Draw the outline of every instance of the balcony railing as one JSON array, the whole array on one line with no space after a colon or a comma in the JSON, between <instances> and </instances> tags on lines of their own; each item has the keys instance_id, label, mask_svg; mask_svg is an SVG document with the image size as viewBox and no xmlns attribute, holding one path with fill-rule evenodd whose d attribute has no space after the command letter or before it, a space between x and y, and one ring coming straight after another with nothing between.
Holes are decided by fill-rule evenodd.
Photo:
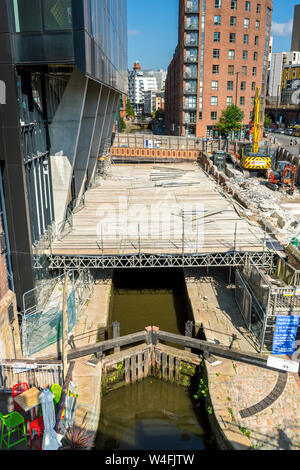
<instances>
[{"instance_id":1,"label":"balcony railing","mask_svg":"<svg viewBox=\"0 0 300 470\"><path fill-rule=\"evenodd\" d=\"M186 22L185 25L185 30L196 30L196 32L199 28L199 24L197 23L192 22L190 23L191 22Z\"/></svg>"},{"instance_id":2,"label":"balcony railing","mask_svg":"<svg viewBox=\"0 0 300 470\"><path fill-rule=\"evenodd\" d=\"M184 87L183 93L187 95L196 95L197 93L197 89L185 88Z\"/></svg>"},{"instance_id":3,"label":"balcony railing","mask_svg":"<svg viewBox=\"0 0 300 470\"><path fill-rule=\"evenodd\" d=\"M198 2L194 3L187 3L185 6L185 12L188 13L199 13L199 7Z\"/></svg>"},{"instance_id":4,"label":"balcony railing","mask_svg":"<svg viewBox=\"0 0 300 470\"><path fill-rule=\"evenodd\" d=\"M197 108L197 104L195 103L196 104L187 103L183 103L183 109L186 110L195 111Z\"/></svg>"},{"instance_id":5,"label":"balcony railing","mask_svg":"<svg viewBox=\"0 0 300 470\"><path fill-rule=\"evenodd\" d=\"M184 60L185 63L197 63L198 61L198 60L197 56L191 56L185 55Z\"/></svg>"},{"instance_id":6,"label":"balcony railing","mask_svg":"<svg viewBox=\"0 0 300 470\"><path fill-rule=\"evenodd\" d=\"M184 72L183 77L184 75L184 79L197 79L197 72L195 73L188 72Z\"/></svg>"},{"instance_id":7,"label":"balcony railing","mask_svg":"<svg viewBox=\"0 0 300 470\"><path fill-rule=\"evenodd\" d=\"M187 46L194 46L198 47L198 40L189 39L185 39L184 41L184 45Z\"/></svg>"}]
</instances>

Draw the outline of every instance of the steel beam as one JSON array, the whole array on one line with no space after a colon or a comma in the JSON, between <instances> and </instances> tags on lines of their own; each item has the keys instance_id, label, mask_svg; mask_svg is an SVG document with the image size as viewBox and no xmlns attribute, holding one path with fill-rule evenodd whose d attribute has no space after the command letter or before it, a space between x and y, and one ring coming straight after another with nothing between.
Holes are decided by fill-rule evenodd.
<instances>
[{"instance_id":1,"label":"steel beam","mask_svg":"<svg viewBox=\"0 0 300 470\"><path fill-rule=\"evenodd\" d=\"M154 268L211 267L242 266L248 258L258 266L272 267L274 266L278 256L274 250L266 253L260 252L231 252L222 253L188 254L146 254L144 253L112 255L88 255L84 256L70 255L49 255L49 269L66 269L70 270L87 269L148 268ZM39 268L41 264L37 255L35 258L35 268Z\"/></svg>"}]
</instances>

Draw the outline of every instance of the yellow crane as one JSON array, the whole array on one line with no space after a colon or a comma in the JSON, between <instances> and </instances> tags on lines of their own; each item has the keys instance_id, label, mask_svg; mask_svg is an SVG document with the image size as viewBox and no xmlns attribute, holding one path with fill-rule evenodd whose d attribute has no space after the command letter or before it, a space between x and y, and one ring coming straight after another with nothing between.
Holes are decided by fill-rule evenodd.
<instances>
[{"instance_id":1,"label":"yellow crane","mask_svg":"<svg viewBox=\"0 0 300 470\"><path fill-rule=\"evenodd\" d=\"M261 106L261 102L260 87L256 87L256 91L254 109L253 115L254 121L253 136L252 151L253 153L257 153L259 152L260 130L260 122Z\"/></svg>"},{"instance_id":2,"label":"yellow crane","mask_svg":"<svg viewBox=\"0 0 300 470\"><path fill-rule=\"evenodd\" d=\"M252 170L257 171L264 171L271 169L271 157L268 148L259 149L260 136L261 132L260 130L261 100L260 87L256 87L256 92L254 105L253 112L253 138L252 145L242 145L242 147L238 165L247 173Z\"/></svg>"}]
</instances>

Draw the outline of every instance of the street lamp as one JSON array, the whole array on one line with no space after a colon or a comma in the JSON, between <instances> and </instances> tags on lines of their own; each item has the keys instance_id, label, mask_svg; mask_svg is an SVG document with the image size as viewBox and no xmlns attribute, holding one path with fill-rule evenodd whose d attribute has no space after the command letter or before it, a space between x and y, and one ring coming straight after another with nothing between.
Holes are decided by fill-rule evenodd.
<instances>
[{"instance_id":1,"label":"street lamp","mask_svg":"<svg viewBox=\"0 0 300 470\"><path fill-rule=\"evenodd\" d=\"M234 121L234 141L236 140L235 136L236 120L237 106L238 90L238 80L239 72L236 72L236 77L237 75L236 82L236 91L235 104ZM236 151L236 142L235 144L235 153Z\"/></svg>"}]
</instances>

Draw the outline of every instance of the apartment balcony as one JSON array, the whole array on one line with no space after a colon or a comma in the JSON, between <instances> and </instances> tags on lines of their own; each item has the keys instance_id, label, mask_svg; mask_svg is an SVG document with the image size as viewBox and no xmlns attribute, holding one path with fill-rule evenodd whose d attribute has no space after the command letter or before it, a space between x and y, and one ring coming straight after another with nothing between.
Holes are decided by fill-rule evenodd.
<instances>
[{"instance_id":1,"label":"apartment balcony","mask_svg":"<svg viewBox=\"0 0 300 470\"><path fill-rule=\"evenodd\" d=\"M183 74L183 78L186 79L196 79L198 78L197 73L198 72L194 73L188 72L184 72Z\"/></svg>"},{"instance_id":2,"label":"apartment balcony","mask_svg":"<svg viewBox=\"0 0 300 470\"><path fill-rule=\"evenodd\" d=\"M197 93L197 89L189 88L190 87L185 87L183 90L183 94L188 95L196 95Z\"/></svg>"},{"instance_id":3,"label":"apartment balcony","mask_svg":"<svg viewBox=\"0 0 300 470\"><path fill-rule=\"evenodd\" d=\"M188 47L191 46L198 47L198 40L185 39L184 41L184 45Z\"/></svg>"},{"instance_id":4,"label":"apartment balcony","mask_svg":"<svg viewBox=\"0 0 300 470\"><path fill-rule=\"evenodd\" d=\"M197 104L195 103L196 104L190 103L183 103L183 110L188 111L196 111L197 109Z\"/></svg>"},{"instance_id":5,"label":"apartment balcony","mask_svg":"<svg viewBox=\"0 0 300 470\"><path fill-rule=\"evenodd\" d=\"M194 31L198 31L199 29L199 25L200 24L191 22L186 22L185 25L185 30L190 31L188 30Z\"/></svg>"},{"instance_id":6,"label":"apartment balcony","mask_svg":"<svg viewBox=\"0 0 300 470\"><path fill-rule=\"evenodd\" d=\"M197 56L195 56L185 55L184 58L184 62L187 63L196 63L194 64L198 63L198 59Z\"/></svg>"},{"instance_id":7,"label":"apartment balcony","mask_svg":"<svg viewBox=\"0 0 300 470\"><path fill-rule=\"evenodd\" d=\"M187 4L185 6L185 13L199 13L199 6L198 2L187 2Z\"/></svg>"}]
</instances>

